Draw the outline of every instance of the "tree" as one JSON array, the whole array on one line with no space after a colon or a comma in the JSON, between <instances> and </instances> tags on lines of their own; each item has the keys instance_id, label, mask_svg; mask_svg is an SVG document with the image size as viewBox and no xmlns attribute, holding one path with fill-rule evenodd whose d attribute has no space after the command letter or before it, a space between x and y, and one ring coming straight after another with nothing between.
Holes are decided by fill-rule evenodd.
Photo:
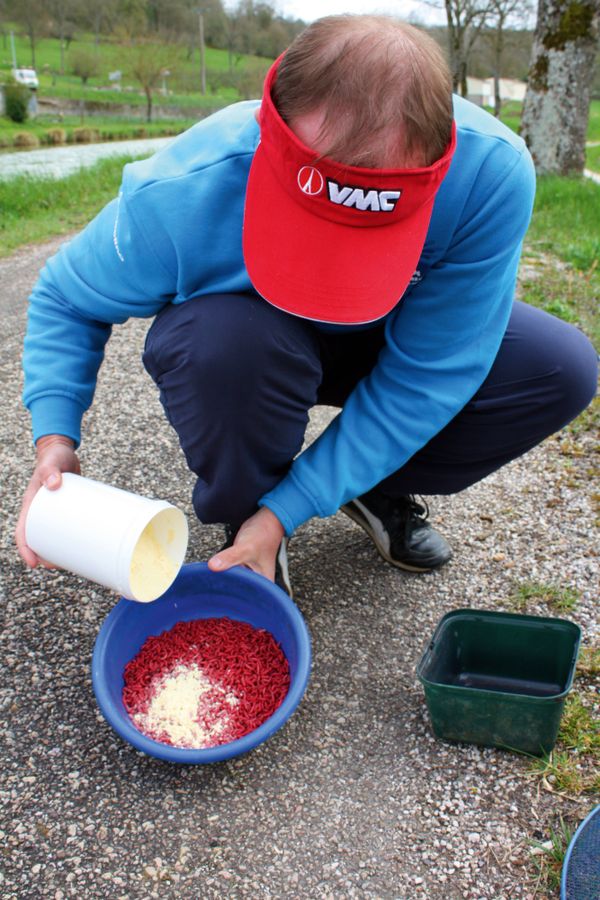
<instances>
[{"instance_id":1,"label":"tree","mask_svg":"<svg viewBox=\"0 0 600 900\"><path fill-rule=\"evenodd\" d=\"M590 100L590 89L594 75L600 27L600 6L597 0L539 0L538 11L528 82L521 123L521 133L528 145L539 173L565 174L583 172L585 160L585 146Z\"/></svg>"},{"instance_id":2,"label":"tree","mask_svg":"<svg viewBox=\"0 0 600 900\"><path fill-rule=\"evenodd\" d=\"M81 20L87 25L91 26L94 36L94 43L97 48L100 43L100 36L103 30L111 30L116 14L116 6L117 0L86 0L81 13Z\"/></svg>"},{"instance_id":3,"label":"tree","mask_svg":"<svg viewBox=\"0 0 600 900\"><path fill-rule=\"evenodd\" d=\"M72 73L81 79L83 85L86 85L89 78L98 74L99 70L99 62L97 54L94 50L85 47L81 47L70 55Z\"/></svg>"},{"instance_id":4,"label":"tree","mask_svg":"<svg viewBox=\"0 0 600 900\"><path fill-rule=\"evenodd\" d=\"M502 75L502 67L505 44L505 36L506 28L509 22L522 21L528 17L531 11L531 5L529 0L490 0L490 9L492 29L487 33L492 45L493 59L492 68L494 83L494 115L498 117L501 111L500 79Z\"/></svg>"},{"instance_id":5,"label":"tree","mask_svg":"<svg viewBox=\"0 0 600 900\"><path fill-rule=\"evenodd\" d=\"M74 0L49 0L48 7L52 21L54 35L59 39L60 53L60 66L59 73L64 76L65 66L65 45L69 45L73 38L73 24L72 20L75 13L75 4Z\"/></svg>"},{"instance_id":6,"label":"tree","mask_svg":"<svg viewBox=\"0 0 600 900\"><path fill-rule=\"evenodd\" d=\"M38 40L48 32L48 17L44 0L12 0L8 7L9 15L22 26L29 40L31 55L31 65L35 70L36 66L35 50Z\"/></svg>"},{"instance_id":7,"label":"tree","mask_svg":"<svg viewBox=\"0 0 600 900\"><path fill-rule=\"evenodd\" d=\"M446 12L449 59L453 82L453 90L460 92L462 96L467 96L467 70L469 57L475 42L492 13L491 0L428 0L429 5L439 9L443 6Z\"/></svg>"},{"instance_id":8,"label":"tree","mask_svg":"<svg viewBox=\"0 0 600 900\"><path fill-rule=\"evenodd\" d=\"M234 61L234 53L239 50L241 26L241 20L240 16L232 12L225 12L224 17L226 47L228 51L228 62L230 75L233 73Z\"/></svg>"},{"instance_id":9,"label":"tree","mask_svg":"<svg viewBox=\"0 0 600 900\"><path fill-rule=\"evenodd\" d=\"M147 121L152 122L153 94L158 85L162 83L163 71L168 69L171 73L174 69L174 52L169 46L157 45L146 40L140 40L133 44L128 54L129 67L132 74L140 84L146 97L147 105Z\"/></svg>"}]
</instances>

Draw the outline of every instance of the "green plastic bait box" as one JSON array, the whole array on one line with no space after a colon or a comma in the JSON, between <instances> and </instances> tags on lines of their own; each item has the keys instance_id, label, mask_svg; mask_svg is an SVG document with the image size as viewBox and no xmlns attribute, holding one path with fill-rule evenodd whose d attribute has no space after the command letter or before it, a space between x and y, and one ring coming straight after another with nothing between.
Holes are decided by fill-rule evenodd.
<instances>
[{"instance_id":1,"label":"green plastic bait box","mask_svg":"<svg viewBox=\"0 0 600 900\"><path fill-rule=\"evenodd\" d=\"M442 740L492 746L535 755L549 754L555 743L566 697L572 685L582 632L575 623L563 619L470 609L459 609L449 613L442 618L417 668L417 675L423 686L434 734Z\"/></svg>"}]
</instances>

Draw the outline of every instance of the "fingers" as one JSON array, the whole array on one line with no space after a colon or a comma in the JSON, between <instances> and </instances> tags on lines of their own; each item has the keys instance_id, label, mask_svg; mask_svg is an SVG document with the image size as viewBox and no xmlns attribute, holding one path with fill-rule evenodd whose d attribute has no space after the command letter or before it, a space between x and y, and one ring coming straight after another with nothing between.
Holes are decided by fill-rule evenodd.
<instances>
[{"instance_id":1,"label":"fingers","mask_svg":"<svg viewBox=\"0 0 600 900\"><path fill-rule=\"evenodd\" d=\"M241 564L241 559L242 555L235 547L231 547L216 554L208 560L208 566L213 571L223 571L228 569L235 565Z\"/></svg>"},{"instance_id":2,"label":"fingers","mask_svg":"<svg viewBox=\"0 0 600 900\"><path fill-rule=\"evenodd\" d=\"M36 467L24 495L19 517L15 531L15 541L19 554L27 566L34 567L41 565L49 569L57 567L37 556L33 550L28 547L26 537L26 520L32 501L42 485L51 490L57 490L62 485L62 472L71 472L80 475L80 465L71 440L62 436L49 436L40 439L37 444L37 460Z\"/></svg>"},{"instance_id":3,"label":"fingers","mask_svg":"<svg viewBox=\"0 0 600 900\"><path fill-rule=\"evenodd\" d=\"M209 569L213 571L225 571L230 568L237 565L242 565L273 580L275 575L269 575L269 570L268 563L264 566L261 561L255 558L255 553L243 547L236 548L234 544L234 546L218 553L208 560Z\"/></svg>"},{"instance_id":4,"label":"fingers","mask_svg":"<svg viewBox=\"0 0 600 900\"><path fill-rule=\"evenodd\" d=\"M25 493L20 513L15 532L15 540L19 554L28 567L34 567L42 562L35 553L28 547L26 539L26 521L29 508L34 497L42 483L38 476L34 474Z\"/></svg>"}]
</instances>

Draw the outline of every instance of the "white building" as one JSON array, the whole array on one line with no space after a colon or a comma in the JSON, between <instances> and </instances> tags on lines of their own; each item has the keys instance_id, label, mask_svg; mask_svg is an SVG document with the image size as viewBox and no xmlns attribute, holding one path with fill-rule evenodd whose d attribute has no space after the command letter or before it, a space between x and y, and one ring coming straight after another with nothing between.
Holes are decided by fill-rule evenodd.
<instances>
[{"instance_id":1,"label":"white building","mask_svg":"<svg viewBox=\"0 0 600 900\"><path fill-rule=\"evenodd\" d=\"M494 103L494 78L482 79L467 77L468 99L481 106L486 106L493 107ZM515 101L523 101L525 96L526 88L526 83L515 79L506 79L500 78L500 95L502 102Z\"/></svg>"}]
</instances>

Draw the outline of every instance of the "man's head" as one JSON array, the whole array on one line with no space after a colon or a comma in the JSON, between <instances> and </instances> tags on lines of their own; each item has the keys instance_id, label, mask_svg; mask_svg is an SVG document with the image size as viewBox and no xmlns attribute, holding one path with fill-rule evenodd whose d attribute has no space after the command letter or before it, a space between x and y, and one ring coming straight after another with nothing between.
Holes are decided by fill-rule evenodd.
<instances>
[{"instance_id":1,"label":"man's head","mask_svg":"<svg viewBox=\"0 0 600 900\"><path fill-rule=\"evenodd\" d=\"M452 119L451 76L441 50L435 41L422 31L398 20L377 16L333 16L316 21L298 36L282 58L272 92L273 100L284 121L307 143L300 131L306 128L305 136L316 136L318 152L349 165L373 168L410 168L429 165L442 156L449 142Z\"/></svg>"},{"instance_id":2,"label":"man's head","mask_svg":"<svg viewBox=\"0 0 600 900\"><path fill-rule=\"evenodd\" d=\"M310 26L272 66L266 78L259 118L261 139L253 158L247 187L242 246L247 270L255 289L272 304L288 312L316 321L355 324L373 321L387 314L402 296L416 268L427 233L435 196L451 163L455 145L449 76L436 45L416 29L383 17L342 16L323 19Z\"/></svg>"}]
</instances>

